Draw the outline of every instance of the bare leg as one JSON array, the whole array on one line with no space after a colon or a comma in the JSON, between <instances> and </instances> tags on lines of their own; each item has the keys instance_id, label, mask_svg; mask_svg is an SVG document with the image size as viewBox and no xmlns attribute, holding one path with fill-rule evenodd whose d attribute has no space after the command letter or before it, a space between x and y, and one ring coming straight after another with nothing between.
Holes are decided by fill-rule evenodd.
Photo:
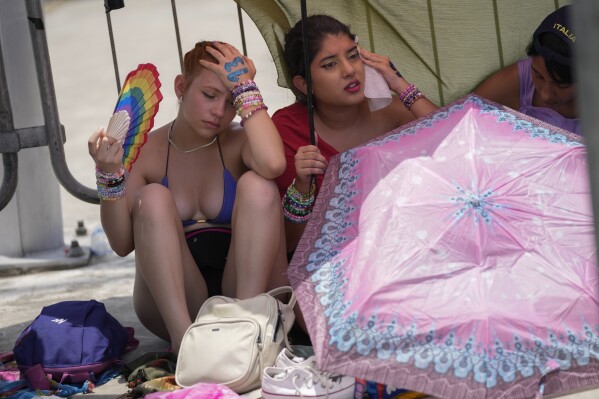
<instances>
[{"instance_id":1,"label":"bare leg","mask_svg":"<svg viewBox=\"0 0 599 399\"><path fill-rule=\"evenodd\" d=\"M183 336L207 296L206 285L188 249L179 217L172 195L165 187L157 184L151 184L141 188L132 211L136 259L136 273L134 291L134 307L141 322L156 335L171 342L174 352L178 351Z\"/></svg>"},{"instance_id":2,"label":"bare leg","mask_svg":"<svg viewBox=\"0 0 599 399\"><path fill-rule=\"evenodd\" d=\"M274 288L288 284L286 273L287 263L282 208L278 191L274 182L263 178L252 171L243 174L238 183L232 221L232 239L223 280L223 291L225 295L241 299L250 298Z\"/></svg>"}]
</instances>

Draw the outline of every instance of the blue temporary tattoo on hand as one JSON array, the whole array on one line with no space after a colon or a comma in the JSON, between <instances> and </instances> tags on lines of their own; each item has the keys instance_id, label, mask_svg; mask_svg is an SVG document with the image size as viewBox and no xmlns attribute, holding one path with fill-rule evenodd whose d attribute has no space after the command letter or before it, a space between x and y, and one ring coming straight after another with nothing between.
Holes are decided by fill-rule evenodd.
<instances>
[{"instance_id":1,"label":"blue temporary tattoo on hand","mask_svg":"<svg viewBox=\"0 0 599 399\"><path fill-rule=\"evenodd\" d=\"M227 75L228 80L232 82L238 82L239 80L239 76L249 72L247 68L243 68L243 69L235 71Z\"/></svg>"},{"instance_id":2,"label":"blue temporary tattoo on hand","mask_svg":"<svg viewBox=\"0 0 599 399\"><path fill-rule=\"evenodd\" d=\"M244 62L242 58L240 57L236 57L233 61L229 62L226 63L224 67L227 72L231 72L231 70L239 64L244 65Z\"/></svg>"},{"instance_id":3,"label":"blue temporary tattoo on hand","mask_svg":"<svg viewBox=\"0 0 599 399\"><path fill-rule=\"evenodd\" d=\"M393 68L391 69L397 73L395 74L399 77L402 77L401 73L400 73L391 61L389 63L391 68Z\"/></svg>"}]
</instances>

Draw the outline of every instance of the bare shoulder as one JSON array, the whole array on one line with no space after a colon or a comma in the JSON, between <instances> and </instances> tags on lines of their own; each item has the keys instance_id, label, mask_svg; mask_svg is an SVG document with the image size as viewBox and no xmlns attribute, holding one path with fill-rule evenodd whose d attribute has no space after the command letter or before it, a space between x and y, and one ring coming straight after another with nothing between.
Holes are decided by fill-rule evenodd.
<instances>
[{"instance_id":1,"label":"bare shoulder","mask_svg":"<svg viewBox=\"0 0 599 399\"><path fill-rule=\"evenodd\" d=\"M164 164L161 160L166 159L166 153L168 149L167 144L168 124L148 133L146 143L141 147L138 158L133 165L132 171L142 176L146 181L151 182L156 180L158 175L162 173L164 168Z\"/></svg>"},{"instance_id":2,"label":"bare shoulder","mask_svg":"<svg viewBox=\"0 0 599 399\"><path fill-rule=\"evenodd\" d=\"M485 79L474 91L474 93L486 98L514 109L519 109L520 82L517 62L494 73Z\"/></svg>"},{"instance_id":3,"label":"bare shoulder","mask_svg":"<svg viewBox=\"0 0 599 399\"><path fill-rule=\"evenodd\" d=\"M407 123L416 118L414 116L409 110L407 110L399 98L399 96L393 96L392 102L385 108L373 113L378 120L382 123L384 132L391 130Z\"/></svg>"},{"instance_id":4,"label":"bare shoulder","mask_svg":"<svg viewBox=\"0 0 599 399\"><path fill-rule=\"evenodd\" d=\"M146 154L151 153L165 149L167 142L167 138L166 138L170 124L167 124L148 133L146 142L142 148L139 156L146 156Z\"/></svg>"},{"instance_id":5,"label":"bare shoulder","mask_svg":"<svg viewBox=\"0 0 599 399\"><path fill-rule=\"evenodd\" d=\"M232 122L228 127L218 134L218 140L222 155L227 168L236 176L240 176L244 169L241 155L243 146L247 141L247 135L245 129L237 122Z\"/></svg>"}]
</instances>

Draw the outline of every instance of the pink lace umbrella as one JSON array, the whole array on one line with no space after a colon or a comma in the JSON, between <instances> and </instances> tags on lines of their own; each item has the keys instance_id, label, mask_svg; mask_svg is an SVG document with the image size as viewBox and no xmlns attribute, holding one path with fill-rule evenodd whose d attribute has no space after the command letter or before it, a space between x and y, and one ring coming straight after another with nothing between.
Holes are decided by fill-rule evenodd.
<instances>
[{"instance_id":1,"label":"pink lace umbrella","mask_svg":"<svg viewBox=\"0 0 599 399\"><path fill-rule=\"evenodd\" d=\"M309 330L320 367L327 370L446 398L531 398L537 393L563 392L599 382L599 308L598 277L585 148L578 137L472 95L412 124L338 156L331 161L313 213L288 271Z\"/></svg>"}]
</instances>

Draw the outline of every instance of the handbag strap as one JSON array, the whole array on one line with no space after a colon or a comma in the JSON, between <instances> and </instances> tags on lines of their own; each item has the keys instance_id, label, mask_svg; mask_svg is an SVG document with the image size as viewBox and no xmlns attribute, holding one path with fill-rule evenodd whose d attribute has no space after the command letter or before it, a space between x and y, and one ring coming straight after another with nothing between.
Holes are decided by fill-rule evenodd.
<instances>
[{"instance_id":1,"label":"handbag strap","mask_svg":"<svg viewBox=\"0 0 599 399\"><path fill-rule=\"evenodd\" d=\"M273 297L276 297L277 295L286 294L291 294L286 304L279 301L282 305L290 308L292 312L294 307L296 303L295 293L292 288L293 287L287 286L282 286L272 290L267 293ZM287 348L291 351L291 346L288 340L288 335L289 331L286 330L285 323L283 322L281 327L283 330L284 341Z\"/></svg>"},{"instance_id":2,"label":"handbag strap","mask_svg":"<svg viewBox=\"0 0 599 399\"><path fill-rule=\"evenodd\" d=\"M278 295L289 293L291 293L291 297L289 299L286 304L284 302L283 304L292 308L294 307L296 303L296 299L295 294L291 286L282 286L277 288L276 288L268 292L268 294L274 297Z\"/></svg>"}]
</instances>

